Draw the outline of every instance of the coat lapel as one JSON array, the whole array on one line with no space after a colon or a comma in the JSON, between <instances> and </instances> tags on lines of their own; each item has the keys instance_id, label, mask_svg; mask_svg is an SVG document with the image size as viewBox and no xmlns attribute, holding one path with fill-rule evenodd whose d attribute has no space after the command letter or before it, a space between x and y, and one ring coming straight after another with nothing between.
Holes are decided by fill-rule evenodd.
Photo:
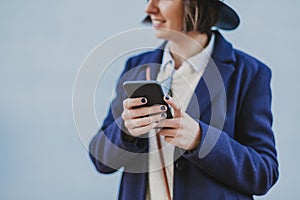
<instances>
[{"instance_id":1,"label":"coat lapel","mask_svg":"<svg viewBox=\"0 0 300 200\"><path fill-rule=\"evenodd\" d=\"M209 62L200 80L190 101L186 112L194 118L199 118L199 114L202 115L209 107L215 98L218 94L222 93L226 94L226 89L229 84L230 78L234 70L234 64L236 60L232 46L229 42L226 41L218 31L214 31L215 37L215 42L212 57ZM153 54L149 54L148 63L145 63L142 71L143 71L142 79L146 79L145 72L146 67L150 66L151 74L151 79L156 80L157 75L158 75L162 59L163 51L166 43L163 43L158 49L153 52ZM226 95L224 95L224 101L226 104Z\"/></svg>"},{"instance_id":2,"label":"coat lapel","mask_svg":"<svg viewBox=\"0 0 300 200\"><path fill-rule=\"evenodd\" d=\"M214 32L216 37L213 54L196 88L193 96L191 99L187 109L187 113L194 118L199 118L199 114L202 115L209 107L213 101L217 94L222 93L226 94L226 89L229 83L232 74L234 70L234 66L235 58L232 46L223 38L219 32ZM226 98L224 100L226 103ZM223 96L226 97L226 95Z\"/></svg>"}]
</instances>

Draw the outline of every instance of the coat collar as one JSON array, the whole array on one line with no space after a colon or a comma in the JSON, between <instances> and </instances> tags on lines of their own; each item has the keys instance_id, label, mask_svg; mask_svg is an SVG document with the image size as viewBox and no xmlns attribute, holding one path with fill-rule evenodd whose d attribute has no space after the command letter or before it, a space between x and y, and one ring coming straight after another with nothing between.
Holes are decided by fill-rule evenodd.
<instances>
[{"instance_id":1,"label":"coat collar","mask_svg":"<svg viewBox=\"0 0 300 200\"><path fill-rule=\"evenodd\" d=\"M198 84L196 88L195 93L192 98L187 109L187 113L191 115L192 117L199 118L199 113L203 114L219 92L226 94L226 87L228 86L230 77L234 70L234 64L236 61L236 59L232 45L224 39L224 38L218 31L214 31L215 37L215 42L213 51L212 56L205 70L203 75ZM156 79L160 68L160 64L162 60L163 51L166 44L165 41L159 48L155 50L153 54L149 58L150 64L149 64L151 71L151 79ZM224 100L226 104L226 97ZM199 108L199 110L196 109Z\"/></svg>"}]
</instances>

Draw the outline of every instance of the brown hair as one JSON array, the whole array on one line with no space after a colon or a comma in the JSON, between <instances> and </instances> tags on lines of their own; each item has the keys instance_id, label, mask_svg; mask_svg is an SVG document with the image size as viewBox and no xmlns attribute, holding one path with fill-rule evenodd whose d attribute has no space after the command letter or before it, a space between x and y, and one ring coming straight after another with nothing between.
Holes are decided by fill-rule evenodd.
<instances>
[{"instance_id":1,"label":"brown hair","mask_svg":"<svg viewBox=\"0 0 300 200\"><path fill-rule=\"evenodd\" d=\"M219 15L218 12L220 7L218 3L219 0L183 0L184 8L184 16L183 21L184 19L184 23L183 32L197 31L201 33L205 33L209 34L211 32L211 28L217 23ZM145 24L151 24L151 19L148 15L142 22Z\"/></svg>"}]
</instances>

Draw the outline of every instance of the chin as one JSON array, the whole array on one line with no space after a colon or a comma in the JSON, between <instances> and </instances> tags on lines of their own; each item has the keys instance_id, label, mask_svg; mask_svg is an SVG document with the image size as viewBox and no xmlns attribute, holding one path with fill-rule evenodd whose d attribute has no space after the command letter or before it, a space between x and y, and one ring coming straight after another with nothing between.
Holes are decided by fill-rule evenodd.
<instances>
[{"instance_id":1,"label":"chin","mask_svg":"<svg viewBox=\"0 0 300 200\"><path fill-rule=\"evenodd\" d=\"M166 40L168 40L160 34L155 34L156 38Z\"/></svg>"},{"instance_id":2,"label":"chin","mask_svg":"<svg viewBox=\"0 0 300 200\"><path fill-rule=\"evenodd\" d=\"M169 40L170 39L170 35L167 31L163 30L156 29L155 35L158 39Z\"/></svg>"},{"instance_id":3,"label":"chin","mask_svg":"<svg viewBox=\"0 0 300 200\"><path fill-rule=\"evenodd\" d=\"M177 30L166 29L162 29L156 28L155 31L155 36L159 39L174 41L176 41L181 38L185 34Z\"/></svg>"},{"instance_id":4,"label":"chin","mask_svg":"<svg viewBox=\"0 0 300 200\"><path fill-rule=\"evenodd\" d=\"M162 34L156 33L155 34L156 38L161 39L167 40Z\"/></svg>"}]
</instances>

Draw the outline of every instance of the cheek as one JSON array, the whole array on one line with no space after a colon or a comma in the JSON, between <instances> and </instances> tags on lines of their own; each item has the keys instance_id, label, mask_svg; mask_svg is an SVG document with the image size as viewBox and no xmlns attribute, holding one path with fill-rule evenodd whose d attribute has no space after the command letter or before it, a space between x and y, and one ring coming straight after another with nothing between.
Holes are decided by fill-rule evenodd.
<instances>
[{"instance_id":1,"label":"cheek","mask_svg":"<svg viewBox=\"0 0 300 200\"><path fill-rule=\"evenodd\" d=\"M183 26L183 21L184 9L181 1L178 0L178 2L171 2L174 4L169 4L165 6L161 6L160 8L161 12L164 16L169 22L169 28L177 28L175 29L182 28Z\"/></svg>"},{"instance_id":2,"label":"cheek","mask_svg":"<svg viewBox=\"0 0 300 200\"><path fill-rule=\"evenodd\" d=\"M172 23L172 27L173 27L179 30L180 29L183 27L183 18L179 16L177 16L173 18Z\"/></svg>"},{"instance_id":3,"label":"cheek","mask_svg":"<svg viewBox=\"0 0 300 200\"><path fill-rule=\"evenodd\" d=\"M183 22L184 12L182 8L177 8L179 9L174 10L173 14L172 12L173 18L174 23L176 23L178 27L182 27L183 26Z\"/></svg>"}]
</instances>

